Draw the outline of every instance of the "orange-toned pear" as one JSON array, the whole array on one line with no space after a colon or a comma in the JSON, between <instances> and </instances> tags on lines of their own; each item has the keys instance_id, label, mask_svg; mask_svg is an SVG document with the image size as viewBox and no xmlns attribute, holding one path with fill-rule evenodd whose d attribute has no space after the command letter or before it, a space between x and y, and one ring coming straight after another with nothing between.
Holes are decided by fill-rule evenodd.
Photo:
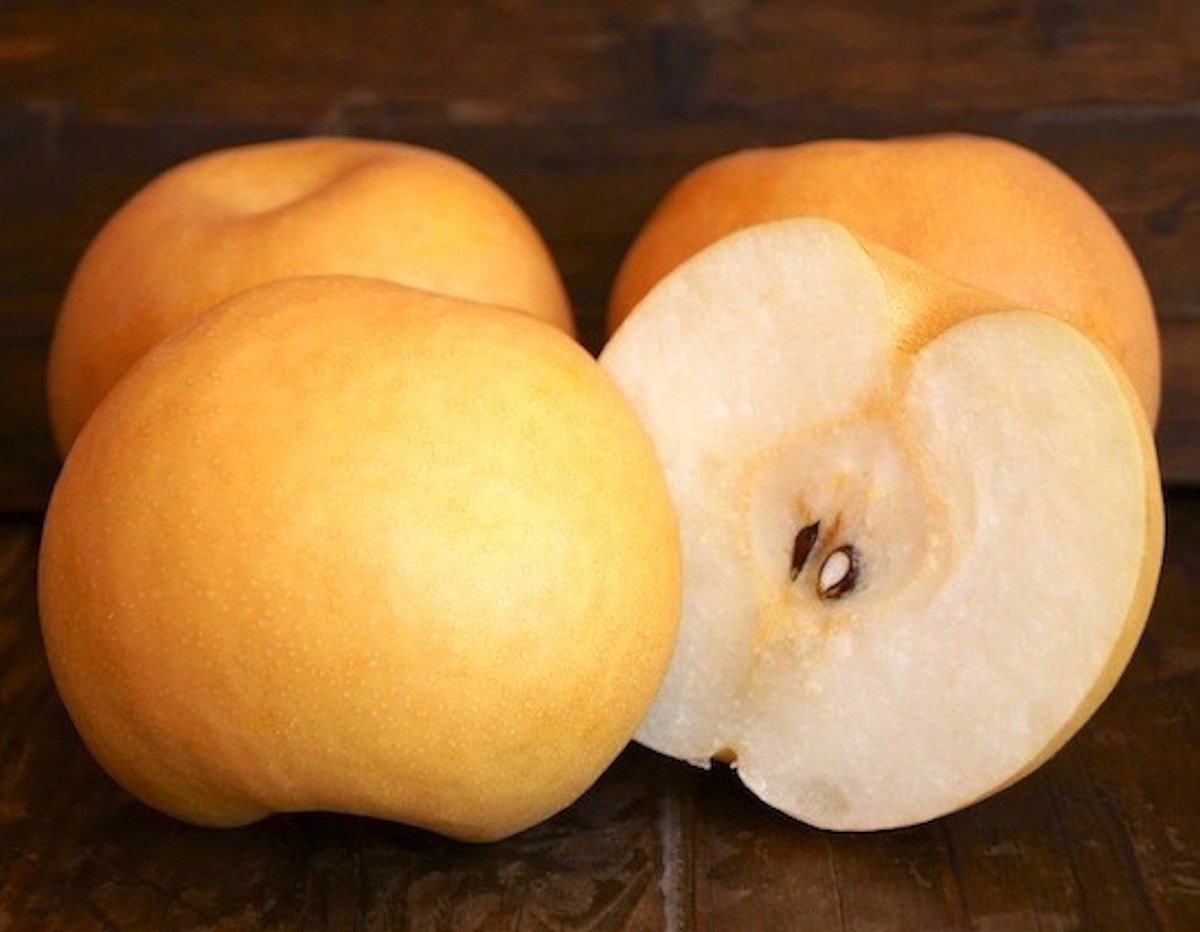
<instances>
[{"instance_id":1,"label":"orange-toned pear","mask_svg":"<svg viewBox=\"0 0 1200 932\"><path fill-rule=\"evenodd\" d=\"M522 310L573 333L572 317L558 273L538 233L521 209L495 184L459 160L425 148L389 142L339 138L309 138L238 147L195 158L157 177L114 215L88 248L71 282L56 327L50 355L48 386L51 421L60 450L65 453L96 405L142 354L191 318L244 289L268 281L301 275L346 274L389 280L448 295Z\"/></svg>"},{"instance_id":2,"label":"orange-toned pear","mask_svg":"<svg viewBox=\"0 0 1200 932\"><path fill-rule=\"evenodd\" d=\"M548 817L581 795L627 742L661 682L678 625L680 574L676 521L651 443L628 404L594 360L566 334L526 315L370 279L297 278L253 288L206 314L150 351L102 402L69 454L49 507L41 553L39 595L45 646L62 697L87 746L119 782L152 806L196 823L234 826L279 810L327 809L396 819L469 840L498 839Z\"/></svg>"}]
</instances>

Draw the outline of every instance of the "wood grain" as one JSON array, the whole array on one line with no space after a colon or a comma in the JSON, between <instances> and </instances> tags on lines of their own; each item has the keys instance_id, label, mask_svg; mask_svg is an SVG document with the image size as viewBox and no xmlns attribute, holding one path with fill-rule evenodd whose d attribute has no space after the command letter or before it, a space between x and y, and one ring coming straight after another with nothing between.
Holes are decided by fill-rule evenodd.
<instances>
[{"instance_id":1,"label":"wood grain","mask_svg":"<svg viewBox=\"0 0 1200 932\"><path fill-rule=\"evenodd\" d=\"M1166 321L1163 331L1163 364L1164 400L1157 436L1161 468L1166 482L1170 484L1187 484L1193 486L1200 484L1200 320Z\"/></svg>"},{"instance_id":2,"label":"wood grain","mask_svg":"<svg viewBox=\"0 0 1200 932\"><path fill-rule=\"evenodd\" d=\"M22 342L9 344L0 342L0 516L17 513L36 515L45 508L59 468L59 458L50 433L45 397L45 347L39 343Z\"/></svg>"},{"instance_id":3,"label":"wood grain","mask_svg":"<svg viewBox=\"0 0 1200 932\"><path fill-rule=\"evenodd\" d=\"M1078 3L1070 0L948 0L885 5L869 0L811 0L805 4L727 0L534 3L530 0L469 0L455 4L366 2L349 5L270 0L208 10L119 2L66 5L27 2L6 4L0 16L0 85L37 99L66 102L86 115L130 117L253 120L267 112L289 121L312 123L364 102L384 101L458 122L551 122L579 114L687 114L729 112L772 115L815 101L834 107L859 107L868 99L877 110L998 111L1107 101L1168 103L1194 100L1200 53L1200 18L1187 0Z\"/></svg>"}]
</instances>

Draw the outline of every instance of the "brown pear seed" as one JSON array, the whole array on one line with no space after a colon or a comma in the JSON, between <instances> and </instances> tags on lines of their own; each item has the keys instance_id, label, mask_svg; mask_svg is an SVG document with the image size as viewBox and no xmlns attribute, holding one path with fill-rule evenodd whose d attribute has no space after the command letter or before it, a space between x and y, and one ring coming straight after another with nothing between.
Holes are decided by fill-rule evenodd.
<instances>
[{"instance_id":1,"label":"brown pear seed","mask_svg":"<svg viewBox=\"0 0 1200 932\"><path fill-rule=\"evenodd\" d=\"M818 592L821 598L828 599L839 598L853 591L857 581L859 569L859 559L857 551L852 545L846 544L831 552L822 563L818 578Z\"/></svg>"},{"instance_id":2,"label":"brown pear seed","mask_svg":"<svg viewBox=\"0 0 1200 932\"><path fill-rule=\"evenodd\" d=\"M794 541L790 569L790 580L795 581L798 577L819 537L820 527L820 521L808 525L797 532Z\"/></svg>"}]
</instances>

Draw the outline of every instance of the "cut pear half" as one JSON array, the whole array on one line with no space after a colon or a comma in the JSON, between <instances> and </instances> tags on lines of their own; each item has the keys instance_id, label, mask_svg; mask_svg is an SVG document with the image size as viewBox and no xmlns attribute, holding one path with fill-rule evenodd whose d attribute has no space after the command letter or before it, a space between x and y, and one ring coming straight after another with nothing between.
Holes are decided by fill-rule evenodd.
<instances>
[{"instance_id":1,"label":"cut pear half","mask_svg":"<svg viewBox=\"0 0 1200 932\"><path fill-rule=\"evenodd\" d=\"M655 442L679 517L684 554L684 607L680 634L665 683L636 737L650 748L704 766L713 758L733 760L745 784L768 804L816 826L863 831L919 823L970 804L1031 772L1078 730L1111 689L1133 651L1151 605L1162 554L1162 500L1152 439L1136 394L1107 353L1066 323L950 281L820 219L764 224L727 237L682 265L648 294L605 349L600 360L638 411Z\"/></svg>"}]
</instances>

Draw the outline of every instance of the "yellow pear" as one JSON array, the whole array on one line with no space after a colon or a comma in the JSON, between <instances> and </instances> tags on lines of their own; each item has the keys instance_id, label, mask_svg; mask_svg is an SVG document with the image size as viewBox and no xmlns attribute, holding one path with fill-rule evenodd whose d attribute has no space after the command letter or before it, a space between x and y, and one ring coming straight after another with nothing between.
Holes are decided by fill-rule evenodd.
<instances>
[{"instance_id":1,"label":"yellow pear","mask_svg":"<svg viewBox=\"0 0 1200 932\"><path fill-rule=\"evenodd\" d=\"M658 687L672 648L679 615L680 571L676 521L654 449L628 404L594 360L565 333L529 316L374 280L316 276L257 286L203 315L147 353L100 405L67 457L46 516L38 594L47 653L60 693L84 741L108 772L143 801L184 819L208 825L241 825L278 810L327 809L394 819L472 841L504 837L549 816L582 794L627 742Z\"/></svg>"},{"instance_id":2,"label":"yellow pear","mask_svg":"<svg viewBox=\"0 0 1200 932\"><path fill-rule=\"evenodd\" d=\"M52 425L60 450L65 453L96 405L141 355L184 323L219 302L255 284L300 275L345 274L390 280L435 292L524 311L573 332L570 309L555 266L532 223L507 194L480 173L455 158L417 146L348 138L313 138L248 145L204 155L171 169L141 190L111 218L87 249L72 279L57 322L49 358L48 391Z\"/></svg>"}]
</instances>

